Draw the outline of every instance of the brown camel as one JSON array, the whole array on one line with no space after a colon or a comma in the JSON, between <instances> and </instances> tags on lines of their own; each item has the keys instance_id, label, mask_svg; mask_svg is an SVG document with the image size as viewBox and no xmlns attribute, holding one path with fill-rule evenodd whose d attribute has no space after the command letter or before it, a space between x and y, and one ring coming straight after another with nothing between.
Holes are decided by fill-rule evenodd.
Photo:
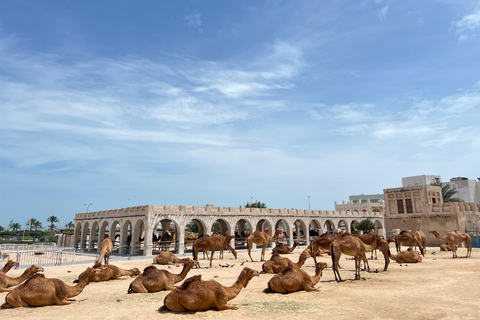
<instances>
[{"instance_id":1,"label":"brown camel","mask_svg":"<svg viewBox=\"0 0 480 320\"><path fill-rule=\"evenodd\" d=\"M323 262L320 262L315 265L316 267L315 275L311 276L301 269L290 266L284 268L281 273L274 275L268 282L268 288L263 291L265 293L280 293L284 294L288 293L302 290L309 291L318 291L320 290L314 287L319 281L322 275L322 270L326 268L327 264Z\"/></svg>"},{"instance_id":2,"label":"brown camel","mask_svg":"<svg viewBox=\"0 0 480 320\"><path fill-rule=\"evenodd\" d=\"M238 307L227 304L228 301L234 299L249 282L254 276L258 276L259 272L246 267L241 272L236 282L230 287L225 287L215 280L205 281L201 280L201 275L197 275L185 280L183 284L171 292L165 297L163 306L158 309L162 312L169 310L175 312L200 311L214 309L220 310L233 309L238 309Z\"/></svg>"},{"instance_id":3,"label":"brown camel","mask_svg":"<svg viewBox=\"0 0 480 320\"><path fill-rule=\"evenodd\" d=\"M449 245L445 244L441 244L440 247L440 251L452 251L452 249ZM455 250L458 249L458 245L455 245Z\"/></svg>"},{"instance_id":4,"label":"brown camel","mask_svg":"<svg viewBox=\"0 0 480 320\"><path fill-rule=\"evenodd\" d=\"M390 261L390 254L391 256L389 244L387 240L385 240L381 235L380 238L377 244L377 248L375 249L380 249L382 253L384 256L385 262L384 271L387 271Z\"/></svg>"},{"instance_id":5,"label":"brown camel","mask_svg":"<svg viewBox=\"0 0 480 320\"><path fill-rule=\"evenodd\" d=\"M162 236L160 240L157 244L159 245L162 250L168 250L170 246L172 241L176 241L176 233L172 233L174 234L172 236L167 230L166 232L162 234Z\"/></svg>"},{"instance_id":6,"label":"brown camel","mask_svg":"<svg viewBox=\"0 0 480 320\"><path fill-rule=\"evenodd\" d=\"M364 249L365 247L365 252L372 252L372 256L373 255L373 251L381 247L380 240L381 242L381 236L380 236L375 233L370 238L370 244L368 244L364 242L359 238L361 237L355 237L356 240L362 242ZM366 270L370 271L368 260L365 254L363 258L364 263L364 267Z\"/></svg>"},{"instance_id":7,"label":"brown camel","mask_svg":"<svg viewBox=\"0 0 480 320\"><path fill-rule=\"evenodd\" d=\"M415 232L415 236L414 236L418 243L421 244L424 252L426 251L426 244L427 238L425 234L422 230L421 231L420 229ZM416 249L416 244L415 247Z\"/></svg>"},{"instance_id":8,"label":"brown camel","mask_svg":"<svg viewBox=\"0 0 480 320\"><path fill-rule=\"evenodd\" d=\"M26 269L21 276L17 277L10 277L2 273L0 273L0 292L9 292L13 290L11 287L17 286L29 278L33 275L38 272L42 272L45 270L41 267L39 267L35 265L32 265Z\"/></svg>"},{"instance_id":9,"label":"brown camel","mask_svg":"<svg viewBox=\"0 0 480 320\"><path fill-rule=\"evenodd\" d=\"M198 260L198 254L199 248L204 251L211 251L210 258L210 267L212 267L212 262L214 253L218 248L220 251L220 259L223 259L223 252L226 247L231 251L236 260L237 254L234 248L230 245L230 241L235 237L231 235L224 236L219 234L213 234L210 236L204 236L198 239L194 243L194 254L193 252L194 260Z\"/></svg>"},{"instance_id":10,"label":"brown camel","mask_svg":"<svg viewBox=\"0 0 480 320\"><path fill-rule=\"evenodd\" d=\"M365 255L366 249L366 245L359 239L353 236L349 233L345 233L343 232L337 236L330 246L330 249L332 261L332 267L335 276L335 280L338 282L342 281L338 270L339 266L339 260L342 253L355 257L355 280L360 280L360 271L361 261L366 260Z\"/></svg>"},{"instance_id":11,"label":"brown camel","mask_svg":"<svg viewBox=\"0 0 480 320\"><path fill-rule=\"evenodd\" d=\"M465 247L467 248L467 252L466 257L470 257L471 255L472 248L471 243L471 237L467 234L456 230L452 232L447 233L446 237L441 237L438 232L435 230L433 231L429 231L439 240L446 243L452 250L453 256L453 258L457 258L456 248L455 245L458 245L464 242L465 242Z\"/></svg>"},{"instance_id":12,"label":"brown camel","mask_svg":"<svg viewBox=\"0 0 480 320\"><path fill-rule=\"evenodd\" d=\"M266 233L261 231L256 231L252 234L248 236L247 240L248 246L248 253L251 260L253 263L253 260L251 256L251 251L253 244L254 243L258 245L262 245L261 260L259 261L264 261L265 251L269 243L274 242L276 241L279 235L283 233L282 229L277 229L275 232L274 236L272 237Z\"/></svg>"},{"instance_id":13,"label":"brown camel","mask_svg":"<svg viewBox=\"0 0 480 320\"><path fill-rule=\"evenodd\" d=\"M405 244L409 245L409 248L412 248L416 244L419 248L422 255L423 257L424 255L424 250L423 248L418 241L411 232L409 232L405 230L402 230L395 238L396 247L397 253L401 252L401 247L402 243Z\"/></svg>"},{"instance_id":14,"label":"brown camel","mask_svg":"<svg viewBox=\"0 0 480 320\"><path fill-rule=\"evenodd\" d=\"M193 243L198 239L198 235L195 233L191 232L186 235L184 239L185 247L189 244L191 244L192 246L192 250L193 252Z\"/></svg>"},{"instance_id":15,"label":"brown camel","mask_svg":"<svg viewBox=\"0 0 480 320\"><path fill-rule=\"evenodd\" d=\"M270 260L266 261L262 266L262 273L280 273L283 269L289 265L291 265L297 268L301 268L304 264L306 260L310 257L309 253L304 251L299 257L299 261L296 263L294 263L289 259L285 257L282 257L278 254L273 254Z\"/></svg>"},{"instance_id":16,"label":"brown camel","mask_svg":"<svg viewBox=\"0 0 480 320\"><path fill-rule=\"evenodd\" d=\"M5 300L6 302L0 308L11 308L35 306L34 307L52 305L67 305L71 303L68 299L79 295L98 271L92 268L88 268L85 272L82 273L78 284L74 286L70 286L64 283L62 280L53 278L45 278L44 274L37 274L33 276L21 285L15 288L6 296Z\"/></svg>"},{"instance_id":17,"label":"brown camel","mask_svg":"<svg viewBox=\"0 0 480 320\"><path fill-rule=\"evenodd\" d=\"M100 247L99 256L95 264L97 265L101 265L102 261L103 258L105 263L103 264L108 265L109 261L109 258L113 249L113 244L111 240L108 235L104 235L104 239L101 243Z\"/></svg>"},{"instance_id":18,"label":"brown camel","mask_svg":"<svg viewBox=\"0 0 480 320\"><path fill-rule=\"evenodd\" d=\"M174 288L174 284L179 282L183 280L193 266L198 266L198 261L189 259L184 264L183 271L179 274L173 274L166 270L160 270L153 266L146 267L141 275L136 278L130 285L128 289L128 293L142 293L157 292L163 290L171 290Z\"/></svg>"},{"instance_id":19,"label":"brown camel","mask_svg":"<svg viewBox=\"0 0 480 320\"><path fill-rule=\"evenodd\" d=\"M6 264L4 266L2 270L0 270L0 273L6 274L12 267L14 267L18 269L19 265L19 263L12 260L8 260Z\"/></svg>"},{"instance_id":20,"label":"brown camel","mask_svg":"<svg viewBox=\"0 0 480 320\"><path fill-rule=\"evenodd\" d=\"M300 243L299 241L295 241L292 247L290 249L287 245L283 244L277 244L277 245L274 249L273 247L272 254L278 253L276 254L291 254L299 244Z\"/></svg>"},{"instance_id":21,"label":"brown camel","mask_svg":"<svg viewBox=\"0 0 480 320\"><path fill-rule=\"evenodd\" d=\"M420 262L422 261L422 257L411 248L410 247L407 251L403 251L399 253L396 255L391 255L390 258L398 263L415 263Z\"/></svg>"},{"instance_id":22,"label":"brown camel","mask_svg":"<svg viewBox=\"0 0 480 320\"><path fill-rule=\"evenodd\" d=\"M166 251L160 251L160 252L155 258L154 256L153 263L156 264L165 265L182 264L188 261L191 258L180 258L176 257L174 253Z\"/></svg>"},{"instance_id":23,"label":"brown camel","mask_svg":"<svg viewBox=\"0 0 480 320\"><path fill-rule=\"evenodd\" d=\"M129 270L122 269L116 266L112 265L102 265L94 267L97 269L95 275L90 280L90 282L99 282L119 279L124 276L128 276L132 277L140 274L140 270L138 268L134 268ZM85 274L89 272L88 267L79 277L78 279L73 281L75 283L79 283L80 279L84 278Z\"/></svg>"},{"instance_id":24,"label":"brown camel","mask_svg":"<svg viewBox=\"0 0 480 320\"><path fill-rule=\"evenodd\" d=\"M374 239L377 235L378 234L374 232L370 230L370 231L358 236L359 239L363 241L362 242L368 245L372 245L372 243ZM375 251L375 260L377 260L377 252L375 247L375 249L371 255L371 259L373 259L373 254Z\"/></svg>"},{"instance_id":25,"label":"brown camel","mask_svg":"<svg viewBox=\"0 0 480 320\"><path fill-rule=\"evenodd\" d=\"M311 249L313 253L317 253L319 249L320 248L330 254L330 246L333 241L334 241L335 237L330 235L327 233L323 233L322 235L318 236L312 241L311 245ZM317 254L312 254L314 261L315 265L317 262L316 258Z\"/></svg>"}]
</instances>

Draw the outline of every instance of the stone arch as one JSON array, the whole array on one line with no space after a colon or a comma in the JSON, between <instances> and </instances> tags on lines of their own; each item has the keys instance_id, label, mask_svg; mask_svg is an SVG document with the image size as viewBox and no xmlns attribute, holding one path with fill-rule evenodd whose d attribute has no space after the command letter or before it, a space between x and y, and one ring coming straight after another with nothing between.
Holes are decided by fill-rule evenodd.
<instances>
[{"instance_id":1,"label":"stone arch","mask_svg":"<svg viewBox=\"0 0 480 320\"><path fill-rule=\"evenodd\" d=\"M87 220L83 225L83 227L81 233L81 243L80 247L83 249L87 249L88 248L87 245L89 234L90 232L89 223Z\"/></svg>"},{"instance_id":2,"label":"stone arch","mask_svg":"<svg viewBox=\"0 0 480 320\"><path fill-rule=\"evenodd\" d=\"M109 232L109 236L113 244L114 248L119 246L120 244L120 235L121 233L120 224L118 220L114 220L111 225L110 228Z\"/></svg>"},{"instance_id":3,"label":"stone arch","mask_svg":"<svg viewBox=\"0 0 480 320\"><path fill-rule=\"evenodd\" d=\"M157 231L159 230L159 225L161 225L161 232L158 232L160 240L158 241L159 246L154 248L157 250L163 249L169 251L178 252L179 248L179 243L180 239L179 238L180 234L185 234L182 231L178 222L172 219L168 218L164 218L158 220L155 224L154 230ZM165 240L168 235L169 240ZM184 243L184 241L181 242Z\"/></svg>"},{"instance_id":4,"label":"stone arch","mask_svg":"<svg viewBox=\"0 0 480 320\"><path fill-rule=\"evenodd\" d=\"M314 238L318 236L322 233L322 229L321 224L318 220L314 219L310 221L308 229L309 231L309 235L310 241L314 239Z\"/></svg>"},{"instance_id":5,"label":"stone arch","mask_svg":"<svg viewBox=\"0 0 480 320\"><path fill-rule=\"evenodd\" d=\"M292 231L290 226L286 220L284 219L280 219L276 222L275 226L275 230L277 229L281 229L283 230L283 234L279 235L278 239L277 237L277 242L280 242L286 244L290 244L290 240Z\"/></svg>"},{"instance_id":6,"label":"stone arch","mask_svg":"<svg viewBox=\"0 0 480 320\"><path fill-rule=\"evenodd\" d=\"M98 221L95 220L92 224L92 226L90 229L90 233L88 249L91 250L95 249L96 246L97 248L98 239L99 225Z\"/></svg>"},{"instance_id":7,"label":"stone arch","mask_svg":"<svg viewBox=\"0 0 480 320\"><path fill-rule=\"evenodd\" d=\"M143 219L138 219L135 223L132 232L129 243L131 248L132 248L132 254L139 254L143 252L142 249L142 244L144 247L145 237L145 225Z\"/></svg>"},{"instance_id":8,"label":"stone arch","mask_svg":"<svg viewBox=\"0 0 480 320\"><path fill-rule=\"evenodd\" d=\"M128 239L129 235L131 238L132 232L132 224L130 220L125 220L121 227L120 234L120 239L119 252L122 254L128 254L130 253L130 249Z\"/></svg>"},{"instance_id":9,"label":"stone arch","mask_svg":"<svg viewBox=\"0 0 480 320\"><path fill-rule=\"evenodd\" d=\"M359 222L356 220L352 220L350 226L350 232L352 235L356 235L359 233L355 230L354 225Z\"/></svg>"},{"instance_id":10,"label":"stone arch","mask_svg":"<svg viewBox=\"0 0 480 320\"><path fill-rule=\"evenodd\" d=\"M328 218L325 222L324 226L325 232L326 232L331 235L335 235L334 234L336 230L335 225L333 221L329 219Z\"/></svg>"},{"instance_id":11,"label":"stone arch","mask_svg":"<svg viewBox=\"0 0 480 320\"><path fill-rule=\"evenodd\" d=\"M359 215L359 211L355 209L354 211L353 209L353 215L359 216L357 215Z\"/></svg>"},{"instance_id":12,"label":"stone arch","mask_svg":"<svg viewBox=\"0 0 480 320\"><path fill-rule=\"evenodd\" d=\"M99 251L101 240L102 242L105 237L105 235L109 233L109 229L108 220L107 222L106 220L102 222L99 229L98 241L99 241L98 249Z\"/></svg>"},{"instance_id":13,"label":"stone arch","mask_svg":"<svg viewBox=\"0 0 480 320\"><path fill-rule=\"evenodd\" d=\"M218 232L222 235L233 235L234 233L228 221L222 218L218 218L212 225L212 228L211 233ZM216 222L216 226L215 224ZM215 231L214 230L215 227Z\"/></svg>"},{"instance_id":14,"label":"stone arch","mask_svg":"<svg viewBox=\"0 0 480 320\"><path fill-rule=\"evenodd\" d=\"M375 223L375 233L376 233L385 237L386 237L386 232L380 220L375 220L374 225Z\"/></svg>"},{"instance_id":15,"label":"stone arch","mask_svg":"<svg viewBox=\"0 0 480 320\"><path fill-rule=\"evenodd\" d=\"M238 220L235 224L234 232L235 236L235 248L238 249L247 249L247 239L249 235L253 233L253 229L252 224L248 219L243 218Z\"/></svg>"},{"instance_id":16,"label":"stone arch","mask_svg":"<svg viewBox=\"0 0 480 320\"><path fill-rule=\"evenodd\" d=\"M342 231L348 232L349 231L348 227L348 223L344 220L343 219L338 222L337 230L338 229Z\"/></svg>"},{"instance_id":17,"label":"stone arch","mask_svg":"<svg viewBox=\"0 0 480 320\"><path fill-rule=\"evenodd\" d=\"M80 223L76 223L74 234L74 247L77 249L79 249L81 245L82 228L82 224Z\"/></svg>"},{"instance_id":18,"label":"stone arch","mask_svg":"<svg viewBox=\"0 0 480 320\"><path fill-rule=\"evenodd\" d=\"M258 231L265 232L271 236L273 236L274 232L273 224L267 219L265 218L263 218L259 220L256 225L256 230L254 231ZM268 229L268 232L265 231Z\"/></svg>"}]
</instances>

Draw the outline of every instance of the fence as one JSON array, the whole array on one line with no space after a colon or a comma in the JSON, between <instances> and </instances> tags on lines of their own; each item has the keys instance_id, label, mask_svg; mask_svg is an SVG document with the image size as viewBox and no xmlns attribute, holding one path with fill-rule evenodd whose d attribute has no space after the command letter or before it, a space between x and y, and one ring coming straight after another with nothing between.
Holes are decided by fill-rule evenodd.
<instances>
[{"instance_id":1,"label":"fence","mask_svg":"<svg viewBox=\"0 0 480 320\"><path fill-rule=\"evenodd\" d=\"M480 248L480 236L472 236L471 239L471 243L472 247L479 248Z\"/></svg>"},{"instance_id":2,"label":"fence","mask_svg":"<svg viewBox=\"0 0 480 320\"><path fill-rule=\"evenodd\" d=\"M48 250L55 249L57 248L57 244L53 242L49 243L33 244L24 243L26 244L0 244L0 252L7 251L13 251L32 250L36 250L34 251L41 250Z\"/></svg>"},{"instance_id":3,"label":"fence","mask_svg":"<svg viewBox=\"0 0 480 320\"><path fill-rule=\"evenodd\" d=\"M0 259L2 266L9 260L13 260L19 263L20 266L28 266L34 264L38 265L45 264L61 265L63 262L86 261L95 261L98 256L97 254L78 253L72 248L65 248L61 249L49 249L23 250L1 251Z\"/></svg>"}]
</instances>

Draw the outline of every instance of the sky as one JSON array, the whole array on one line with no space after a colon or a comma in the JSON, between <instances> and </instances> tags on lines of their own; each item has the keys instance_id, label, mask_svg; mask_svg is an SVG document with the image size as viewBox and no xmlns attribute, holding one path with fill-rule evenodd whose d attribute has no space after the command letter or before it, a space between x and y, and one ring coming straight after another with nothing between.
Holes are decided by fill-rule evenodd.
<instances>
[{"instance_id":1,"label":"sky","mask_svg":"<svg viewBox=\"0 0 480 320\"><path fill-rule=\"evenodd\" d=\"M0 0L0 225L6 228L11 221L23 224L33 217L47 225L47 216L57 216L63 225L73 220L76 212L97 211L144 205L173 205L237 207L258 199L270 208L334 210L336 201L348 200L349 195L382 193L385 188L401 187L402 177L421 175L441 175L443 181L460 176L476 179L480 174L480 1L415 1L411 0L313 1L225 1L126 1Z\"/></svg>"}]
</instances>

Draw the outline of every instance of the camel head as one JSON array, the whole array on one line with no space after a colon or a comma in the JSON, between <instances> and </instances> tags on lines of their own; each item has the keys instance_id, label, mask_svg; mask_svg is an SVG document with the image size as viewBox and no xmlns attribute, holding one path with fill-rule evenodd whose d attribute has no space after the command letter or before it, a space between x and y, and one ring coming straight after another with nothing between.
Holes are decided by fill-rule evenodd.
<instances>
[{"instance_id":1,"label":"camel head","mask_svg":"<svg viewBox=\"0 0 480 320\"><path fill-rule=\"evenodd\" d=\"M32 265L26 269L26 272L31 272L33 274L39 272L43 272L44 270L44 268L36 266L37 265Z\"/></svg>"},{"instance_id":2,"label":"camel head","mask_svg":"<svg viewBox=\"0 0 480 320\"><path fill-rule=\"evenodd\" d=\"M97 274L101 273L101 269L96 269L89 267L84 271L84 272L79 275L78 281L80 282L84 279L87 279L89 283L91 279Z\"/></svg>"},{"instance_id":3,"label":"camel head","mask_svg":"<svg viewBox=\"0 0 480 320\"><path fill-rule=\"evenodd\" d=\"M188 259L184 264L185 267L191 267L189 268L195 267L199 268L199 262L197 260L193 260L189 258Z\"/></svg>"},{"instance_id":4,"label":"camel head","mask_svg":"<svg viewBox=\"0 0 480 320\"><path fill-rule=\"evenodd\" d=\"M135 267L136 268L134 268L130 271L132 271L132 276L136 276L141 274L139 273L141 273L139 269Z\"/></svg>"},{"instance_id":5,"label":"camel head","mask_svg":"<svg viewBox=\"0 0 480 320\"><path fill-rule=\"evenodd\" d=\"M225 243L229 243L231 240L235 238L233 235L226 235L225 238L226 238Z\"/></svg>"},{"instance_id":6,"label":"camel head","mask_svg":"<svg viewBox=\"0 0 480 320\"><path fill-rule=\"evenodd\" d=\"M314 266L316 266L316 270L320 271L326 268L327 268L327 264L324 262L319 262Z\"/></svg>"},{"instance_id":7,"label":"camel head","mask_svg":"<svg viewBox=\"0 0 480 320\"><path fill-rule=\"evenodd\" d=\"M275 234L278 235L282 234L283 232L283 230L281 229L276 229Z\"/></svg>"},{"instance_id":8,"label":"camel head","mask_svg":"<svg viewBox=\"0 0 480 320\"><path fill-rule=\"evenodd\" d=\"M259 276L259 272L248 267L245 267L240 274L237 281L241 280L242 279L246 279L246 281L244 285L244 289L245 288L250 280L251 279L255 276Z\"/></svg>"},{"instance_id":9,"label":"camel head","mask_svg":"<svg viewBox=\"0 0 480 320\"><path fill-rule=\"evenodd\" d=\"M301 257L305 259L305 260L312 256L311 254L311 250L308 250L307 252L306 248L301 254Z\"/></svg>"},{"instance_id":10,"label":"camel head","mask_svg":"<svg viewBox=\"0 0 480 320\"><path fill-rule=\"evenodd\" d=\"M12 267L16 269L18 269L19 265L19 262L13 261L14 260L9 260L6 265L10 266L11 269Z\"/></svg>"}]
</instances>

